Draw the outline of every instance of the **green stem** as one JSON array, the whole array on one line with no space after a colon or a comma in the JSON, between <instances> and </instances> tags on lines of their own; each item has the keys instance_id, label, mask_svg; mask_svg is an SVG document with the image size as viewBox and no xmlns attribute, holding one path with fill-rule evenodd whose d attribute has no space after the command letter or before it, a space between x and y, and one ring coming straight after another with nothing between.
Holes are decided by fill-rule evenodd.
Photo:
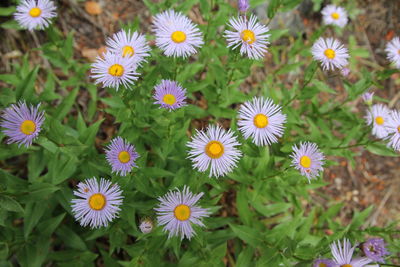
<instances>
[{"instance_id":1,"label":"green stem","mask_svg":"<svg viewBox=\"0 0 400 267\"><path fill-rule=\"evenodd\" d=\"M354 147L363 146L376 143L380 141L381 140L372 140L374 141L370 141L363 143L358 143L353 145L345 146L341 147L341 146L334 147L330 147L330 149L346 149Z\"/></svg>"}]
</instances>

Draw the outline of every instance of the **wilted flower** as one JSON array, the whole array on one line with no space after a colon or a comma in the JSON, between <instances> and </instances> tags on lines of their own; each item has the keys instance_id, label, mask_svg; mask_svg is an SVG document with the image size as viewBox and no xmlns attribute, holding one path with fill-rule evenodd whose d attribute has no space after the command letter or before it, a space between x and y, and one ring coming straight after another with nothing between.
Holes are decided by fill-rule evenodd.
<instances>
[{"instance_id":1,"label":"wilted flower","mask_svg":"<svg viewBox=\"0 0 400 267\"><path fill-rule=\"evenodd\" d=\"M336 68L341 69L348 65L348 60L349 56L348 51L339 41L332 38L325 39L321 37L314 44L311 49L314 59L320 61L324 70L333 70Z\"/></svg>"},{"instance_id":2,"label":"wilted flower","mask_svg":"<svg viewBox=\"0 0 400 267\"><path fill-rule=\"evenodd\" d=\"M31 146L33 141L37 138L41 130L41 126L44 121L44 112L38 111L40 104L35 107L31 105L29 108L26 103L27 102L21 101L19 103L13 104L9 107L5 109L2 115L2 121L0 124L1 127L5 128L3 131L4 134L9 137L7 143L17 143L19 146L24 145L27 147Z\"/></svg>"},{"instance_id":3,"label":"wilted flower","mask_svg":"<svg viewBox=\"0 0 400 267\"><path fill-rule=\"evenodd\" d=\"M269 28L257 22L257 18L253 15L251 15L249 21L245 16L240 16L237 18L232 17L229 21L229 26L235 29L232 31L226 30L225 34L228 43L228 47L232 47L234 49L240 46L240 55L247 54L248 58L255 59L262 59L267 51L268 39L271 34L268 34Z\"/></svg>"},{"instance_id":4,"label":"wilted flower","mask_svg":"<svg viewBox=\"0 0 400 267\"><path fill-rule=\"evenodd\" d=\"M362 96L364 102L369 105L372 105L373 95L374 97L374 92L365 92Z\"/></svg>"},{"instance_id":5,"label":"wilted flower","mask_svg":"<svg viewBox=\"0 0 400 267\"><path fill-rule=\"evenodd\" d=\"M249 0L238 0L238 9L239 11L244 13L248 11L246 10L248 10L250 6L249 4Z\"/></svg>"},{"instance_id":6,"label":"wilted flower","mask_svg":"<svg viewBox=\"0 0 400 267\"><path fill-rule=\"evenodd\" d=\"M33 30L37 28L39 29L43 29L49 26L51 22L51 19L57 16L56 12L56 8L53 1L47 0L22 0L20 4L18 5L14 16L16 20L21 26L21 27L25 28L29 30Z\"/></svg>"},{"instance_id":7,"label":"wilted flower","mask_svg":"<svg viewBox=\"0 0 400 267\"><path fill-rule=\"evenodd\" d=\"M286 115L282 114L280 106L273 103L271 99L258 98L254 97L252 101L245 102L241 107L239 111L239 122L238 120L239 129L247 140L247 138L251 137L254 143L259 146L269 145L278 142L278 138L283 136L284 128L283 124L286 122Z\"/></svg>"},{"instance_id":8,"label":"wilted flower","mask_svg":"<svg viewBox=\"0 0 400 267\"><path fill-rule=\"evenodd\" d=\"M383 263L384 261L384 257L390 254L386 249L386 245L383 239L381 238L372 238L365 241L362 245L362 249L364 253L367 257L373 261Z\"/></svg>"},{"instance_id":9,"label":"wilted flower","mask_svg":"<svg viewBox=\"0 0 400 267\"><path fill-rule=\"evenodd\" d=\"M189 152L189 157L193 163L193 167L204 173L210 167L210 177L213 176L219 177L231 172L237 163L242 154L236 147L240 145L237 141L236 137L231 130L226 131L219 126L209 126L206 131L196 131L196 135L188 145L191 149Z\"/></svg>"},{"instance_id":10,"label":"wilted flower","mask_svg":"<svg viewBox=\"0 0 400 267\"><path fill-rule=\"evenodd\" d=\"M96 178L91 178L79 183L78 186L78 190L74 191L74 195L80 198L72 199L72 211L77 221L79 221L82 226L86 226L88 225L92 228L97 228L103 226L108 226L108 223L118 216L122 202L123 196L121 196L122 192L117 184L113 184L109 181L103 178L101 178L99 183Z\"/></svg>"},{"instance_id":11,"label":"wilted flower","mask_svg":"<svg viewBox=\"0 0 400 267\"><path fill-rule=\"evenodd\" d=\"M177 189L169 192L164 196L157 199L161 202L155 210L157 211L158 221L159 225L164 225L164 230L169 232L168 238L181 235L181 239L186 238L191 239L195 234L191 224L195 224L202 227L206 226L201 221L203 217L208 217L209 213L208 209L202 208L196 205L200 198L202 197L203 193L195 194L195 195L190 192L188 187L185 186L182 192Z\"/></svg>"},{"instance_id":12,"label":"wilted flower","mask_svg":"<svg viewBox=\"0 0 400 267\"><path fill-rule=\"evenodd\" d=\"M179 12L175 12L174 10L169 10L158 14L154 18L154 30L156 37L156 45L162 50L166 56L181 57L185 58L197 52L196 48L200 48L203 44L202 34L199 29L190 19Z\"/></svg>"},{"instance_id":13,"label":"wilted flower","mask_svg":"<svg viewBox=\"0 0 400 267\"><path fill-rule=\"evenodd\" d=\"M147 218L145 219L141 222L141 223L139 227L142 233L146 234L152 232L154 226L152 220L151 220Z\"/></svg>"}]
</instances>

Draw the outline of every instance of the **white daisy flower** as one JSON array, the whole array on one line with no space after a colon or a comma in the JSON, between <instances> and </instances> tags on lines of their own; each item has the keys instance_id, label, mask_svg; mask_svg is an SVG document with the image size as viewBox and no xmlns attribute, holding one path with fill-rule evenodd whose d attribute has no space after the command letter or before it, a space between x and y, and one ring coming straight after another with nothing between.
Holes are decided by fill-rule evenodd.
<instances>
[{"instance_id":1,"label":"white daisy flower","mask_svg":"<svg viewBox=\"0 0 400 267\"><path fill-rule=\"evenodd\" d=\"M117 184L113 184L109 181L103 178L101 178L99 183L96 178L91 178L79 183L78 186L78 190L74 191L74 195L80 198L72 199L72 211L77 221L79 221L82 226L86 226L88 225L92 228L97 228L102 226L107 227L109 222L118 216L123 197L121 194L122 192Z\"/></svg>"},{"instance_id":2,"label":"white daisy flower","mask_svg":"<svg viewBox=\"0 0 400 267\"><path fill-rule=\"evenodd\" d=\"M195 224L202 227L206 227L201 221L203 217L209 217L209 210L198 206L196 204L203 195L203 193L196 194L192 194L186 185L181 193L178 189L168 192L165 196L157 198L160 202L159 206L155 209L157 213L159 225L164 225L164 231L169 231L168 238L181 235L181 239L186 237L190 240L195 234L191 224Z\"/></svg>"},{"instance_id":3,"label":"white daisy flower","mask_svg":"<svg viewBox=\"0 0 400 267\"><path fill-rule=\"evenodd\" d=\"M392 110L390 115L387 126L386 128L388 132L388 136L385 138L389 140L388 146L390 146L396 151L400 151L400 111L396 110Z\"/></svg>"},{"instance_id":4,"label":"white daisy flower","mask_svg":"<svg viewBox=\"0 0 400 267\"><path fill-rule=\"evenodd\" d=\"M323 171L323 161L325 158L322 152L318 148L318 147L315 143L307 142L304 143L300 143L300 146L294 145L292 148L293 152L290 156L292 159L292 163L291 165L301 172L301 175L306 176L309 181L319 175L319 172Z\"/></svg>"},{"instance_id":5,"label":"white daisy flower","mask_svg":"<svg viewBox=\"0 0 400 267\"><path fill-rule=\"evenodd\" d=\"M51 19L57 16L56 9L55 5L54 5L53 1L47 0L22 0L20 4L17 6L16 11L14 15L15 19L20 25L20 26L29 30L33 30L37 28L39 29L43 29L49 26L51 22Z\"/></svg>"},{"instance_id":6,"label":"white daisy flower","mask_svg":"<svg viewBox=\"0 0 400 267\"><path fill-rule=\"evenodd\" d=\"M136 73L136 69L137 65L133 59L129 57L123 57L122 54L116 54L109 52L107 52L101 56L98 56L95 63L93 63L91 71L93 75L90 77L96 79L95 84L102 83L103 87L114 87L117 91L121 85L126 87L135 82L138 78L139 73Z\"/></svg>"},{"instance_id":7,"label":"white daisy flower","mask_svg":"<svg viewBox=\"0 0 400 267\"><path fill-rule=\"evenodd\" d=\"M189 152L189 157L193 163L193 167L204 173L210 166L210 177L213 176L217 177L225 175L233 170L242 154L236 147L240 145L237 141L236 137L231 130L226 131L219 126L209 126L206 131L200 131L196 130L196 136L186 145L191 149Z\"/></svg>"},{"instance_id":8,"label":"white daisy flower","mask_svg":"<svg viewBox=\"0 0 400 267\"><path fill-rule=\"evenodd\" d=\"M324 70L333 70L336 68L341 69L348 65L348 60L349 56L348 51L338 40L331 38L325 39L321 37L316 41L312 47L311 51L314 59L320 61Z\"/></svg>"},{"instance_id":9,"label":"white daisy flower","mask_svg":"<svg viewBox=\"0 0 400 267\"><path fill-rule=\"evenodd\" d=\"M387 137L388 133L388 132L387 128L390 117L390 110L387 106L380 104L376 104L372 106L371 110L368 110L365 118L367 122L368 125L372 125L372 134L379 138L383 138Z\"/></svg>"},{"instance_id":10,"label":"white daisy flower","mask_svg":"<svg viewBox=\"0 0 400 267\"><path fill-rule=\"evenodd\" d=\"M253 143L259 146L263 146L278 142L278 138L282 137L284 132L284 127L283 125L286 121L286 115L282 114L280 106L273 103L272 99L267 98L267 99L254 97L252 101L247 101L241 107L239 111L239 118L238 125L240 130L247 140L250 136L253 140Z\"/></svg>"},{"instance_id":11,"label":"white daisy flower","mask_svg":"<svg viewBox=\"0 0 400 267\"><path fill-rule=\"evenodd\" d=\"M154 30L156 37L156 44L160 49L164 51L164 54L169 57L181 57L185 58L197 52L196 48L200 48L204 44L200 30L190 19L179 12L175 12L174 10L170 10L157 14L154 18Z\"/></svg>"},{"instance_id":12,"label":"white daisy flower","mask_svg":"<svg viewBox=\"0 0 400 267\"><path fill-rule=\"evenodd\" d=\"M342 28L347 24L348 20L347 12L344 8L333 5L329 5L324 8L323 8L321 12L323 16L323 20L324 24L329 25L334 25L338 26Z\"/></svg>"},{"instance_id":13,"label":"white daisy flower","mask_svg":"<svg viewBox=\"0 0 400 267\"><path fill-rule=\"evenodd\" d=\"M234 49L240 46L240 55L247 54L248 58L255 59L262 59L267 51L268 39L270 35L269 33L269 28L257 22L257 16L251 15L249 20L244 16L239 16L238 18L232 17L229 21L229 26L235 29L232 31L226 30L224 33L228 43L228 47L232 47Z\"/></svg>"},{"instance_id":14,"label":"white daisy flower","mask_svg":"<svg viewBox=\"0 0 400 267\"><path fill-rule=\"evenodd\" d=\"M371 263L373 261L372 260L365 257L357 258L353 259L353 255L355 247L351 247L351 243L348 239L344 239L343 242L343 247L338 240L337 245L335 242L330 245L332 255L334 259L335 263L342 267L363 267L367 264Z\"/></svg>"},{"instance_id":15,"label":"white daisy flower","mask_svg":"<svg viewBox=\"0 0 400 267\"><path fill-rule=\"evenodd\" d=\"M387 58L392 62L395 64L396 68L400 69L400 39L399 37L395 37L387 44L385 50L387 53Z\"/></svg>"},{"instance_id":16,"label":"white daisy flower","mask_svg":"<svg viewBox=\"0 0 400 267\"><path fill-rule=\"evenodd\" d=\"M136 32L131 33L129 30L128 32L121 30L113 35L112 37L107 39L106 43L112 53L120 54L124 57L131 57L139 66L143 61L147 61L144 58L150 56L149 51L151 50L145 38L145 36L140 34Z\"/></svg>"}]
</instances>

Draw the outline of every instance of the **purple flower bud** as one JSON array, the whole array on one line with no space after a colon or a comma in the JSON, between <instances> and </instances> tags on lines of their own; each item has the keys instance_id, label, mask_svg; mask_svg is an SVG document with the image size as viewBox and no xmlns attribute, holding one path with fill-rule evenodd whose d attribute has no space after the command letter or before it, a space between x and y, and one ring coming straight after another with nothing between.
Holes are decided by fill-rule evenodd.
<instances>
[{"instance_id":1,"label":"purple flower bud","mask_svg":"<svg viewBox=\"0 0 400 267\"><path fill-rule=\"evenodd\" d=\"M239 11L244 13L248 11L246 10L248 10L250 6L249 4L249 0L238 0L238 7Z\"/></svg>"}]
</instances>

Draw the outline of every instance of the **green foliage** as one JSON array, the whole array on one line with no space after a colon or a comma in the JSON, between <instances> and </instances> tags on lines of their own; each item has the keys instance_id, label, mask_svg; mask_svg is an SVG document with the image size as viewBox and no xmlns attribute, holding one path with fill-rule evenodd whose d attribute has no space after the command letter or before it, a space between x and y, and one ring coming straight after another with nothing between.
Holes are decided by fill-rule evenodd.
<instances>
[{"instance_id":1,"label":"green foliage","mask_svg":"<svg viewBox=\"0 0 400 267\"><path fill-rule=\"evenodd\" d=\"M299 36L291 36L286 28L271 30L270 60L274 69L265 69L263 63L250 60L227 48L219 28L238 12L225 1L186 1L170 0L160 3L144 0L152 15L171 6L186 13L197 4L209 25L200 25L206 42L197 55L189 59L171 60L154 47L149 62L142 67L140 80L130 88L119 90L97 88L89 77L90 65L74 56L74 32L64 37L54 24L45 31L48 41L37 50L50 67L29 64L30 54L25 55L19 64L14 65L12 73L0 75L0 80L7 84L0 92L0 105L2 109L22 99L34 104L41 103L46 115L44 128L33 146L27 148L4 144L5 135L1 132L0 157L3 168L0 172L0 260L6 267L17 261L20 266L93 266L101 260L107 266L225 266L227 261L233 266L309 266L315 258L329 254L329 243L344 237L360 242L370 235L384 237L393 252L400 249L399 241L394 240L395 224L383 228L369 227L365 222L372 210L356 211L350 224L344 226L335 217L346 204L329 200L328 208L314 201L309 192L318 190L322 195L326 183L320 178L310 183L290 166L291 145L307 140L317 143L325 155L343 157L354 163L354 146L365 146L368 151L381 156L399 156L380 142L371 140L362 115L352 112L352 103L370 87L389 77L396 71L360 69L356 84L340 78L345 90L343 102L321 100L332 99L340 92L330 86L326 75L312 59L309 52L312 42L327 32L323 26L305 41ZM223 123L235 130L238 105L256 95L270 97L282 106L287 118L285 134L278 144L267 147L257 147L239 135L243 157L235 170L224 178L215 179L194 170L187 158L187 143L199 123ZM196 228L197 235L192 240L168 239L160 228L145 236L138 228L141 218L155 216L156 198L170 190L187 184L193 192L205 192L200 205L211 209L213 215L205 220L206 228ZM122 186L124 198L121 214L108 228L94 229L84 228L74 221L71 211L72 192L77 182L90 177L106 177ZM113 174L104 156L104 148L108 141L101 137L111 125L115 129L114 135L122 136L135 145L139 155L138 166L126 178ZM175 79L188 89L189 106L169 112L153 104L152 89L162 79ZM266 12L270 20L278 13L295 8L302 1L270 0ZM357 58L369 58L367 50L360 48L354 38L349 38L350 54L355 57L349 63L353 71L359 69ZM247 94L239 89L255 71L267 73ZM0 16L10 16L16 8L0 8ZM13 21L0 24L4 28L16 28ZM315 10L319 10L322 0L313 0ZM135 30L141 25L134 23L123 27ZM274 45L277 39L285 40L286 44ZM83 106L80 101L83 95L88 96ZM327 160L326 166L338 164ZM255 7L265 1L254 1Z\"/></svg>"}]
</instances>

